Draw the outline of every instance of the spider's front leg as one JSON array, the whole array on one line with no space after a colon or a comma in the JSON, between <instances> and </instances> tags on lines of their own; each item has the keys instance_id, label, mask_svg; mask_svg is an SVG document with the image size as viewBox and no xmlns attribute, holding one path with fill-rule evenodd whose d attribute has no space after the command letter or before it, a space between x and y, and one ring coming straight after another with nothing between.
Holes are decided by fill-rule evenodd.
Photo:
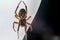
<instances>
[{"instance_id":1,"label":"spider's front leg","mask_svg":"<svg viewBox=\"0 0 60 40\"><path fill-rule=\"evenodd\" d=\"M15 15L16 13L18 8L21 2L22 1L20 1L17 6L15 11Z\"/></svg>"},{"instance_id":2,"label":"spider's front leg","mask_svg":"<svg viewBox=\"0 0 60 40\"><path fill-rule=\"evenodd\" d=\"M14 28L14 24L21 24L18 22L13 22L13 29L16 33L16 30Z\"/></svg>"}]
</instances>

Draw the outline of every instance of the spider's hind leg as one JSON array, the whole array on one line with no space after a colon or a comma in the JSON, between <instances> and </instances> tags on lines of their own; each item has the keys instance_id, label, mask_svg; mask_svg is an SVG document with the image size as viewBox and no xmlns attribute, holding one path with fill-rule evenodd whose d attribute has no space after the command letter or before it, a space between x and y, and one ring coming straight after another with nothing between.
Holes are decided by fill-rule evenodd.
<instances>
[{"instance_id":1,"label":"spider's hind leg","mask_svg":"<svg viewBox=\"0 0 60 40\"><path fill-rule=\"evenodd\" d=\"M26 40L27 40L27 33L26 28L27 30L27 25L25 25L25 36Z\"/></svg>"},{"instance_id":2,"label":"spider's hind leg","mask_svg":"<svg viewBox=\"0 0 60 40\"><path fill-rule=\"evenodd\" d=\"M19 38L19 33L20 23L18 26L17 32L18 40Z\"/></svg>"},{"instance_id":3,"label":"spider's hind leg","mask_svg":"<svg viewBox=\"0 0 60 40\"><path fill-rule=\"evenodd\" d=\"M13 25L13 29L16 33L16 30L14 28L14 24L19 24L19 22L15 22L14 20Z\"/></svg>"},{"instance_id":4,"label":"spider's hind leg","mask_svg":"<svg viewBox=\"0 0 60 40\"><path fill-rule=\"evenodd\" d=\"M32 27L30 23L26 22L29 26L30 24L30 28L32 32Z\"/></svg>"}]
</instances>

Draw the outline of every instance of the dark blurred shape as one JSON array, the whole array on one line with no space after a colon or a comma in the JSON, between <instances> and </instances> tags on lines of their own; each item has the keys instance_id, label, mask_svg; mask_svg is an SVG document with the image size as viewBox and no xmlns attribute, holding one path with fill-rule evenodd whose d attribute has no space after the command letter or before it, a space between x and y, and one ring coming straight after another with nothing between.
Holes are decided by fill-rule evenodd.
<instances>
[{"instance_id":1,"label":"dark blurred shape","mask_svg":"<svg viewBox=\"0 0 60 40\"><path fill-rule=\"evenodd\" d=\"M56 3L51 0L42 0L41 4L34 19L32 23L33 31L31 33L29 28L27 35L28 33L28 40L54 40L51 38L55 35L60 35L59 31L59 27L58 26L55 12L56 10L55 11L55 7L54 3Z\"/></svg>"}]
</instances>

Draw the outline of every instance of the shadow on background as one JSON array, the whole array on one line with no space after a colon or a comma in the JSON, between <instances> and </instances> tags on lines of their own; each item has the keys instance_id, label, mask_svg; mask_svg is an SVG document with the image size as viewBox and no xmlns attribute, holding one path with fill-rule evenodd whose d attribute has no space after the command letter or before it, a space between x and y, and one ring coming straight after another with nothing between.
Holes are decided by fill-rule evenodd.
<instances>
[{"instance_id":1,"label":"shadow on background","mask_svg":"<svg viewBox=\"0 0 60 40\"><path fill-rule=\"evenodd\" d=\"M27 35L28 33L28 40L38 40L36 39L43 40L54 40L51 38L55 35L59 36L60 35L59 31L59 27L57 21L58 23L57 19L58 21L57 14L54 13L58 12L54 9L56 9L56 1L48 0L42 0L41 4L34 19L32 23L32 25L33 31L31 33L29 28Z\"/></svg>"}]
</instances>

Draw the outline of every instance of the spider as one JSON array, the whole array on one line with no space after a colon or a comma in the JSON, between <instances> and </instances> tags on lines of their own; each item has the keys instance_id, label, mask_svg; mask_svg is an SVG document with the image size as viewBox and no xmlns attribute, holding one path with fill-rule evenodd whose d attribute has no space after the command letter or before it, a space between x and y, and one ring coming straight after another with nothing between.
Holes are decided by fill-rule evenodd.
<instances>
[{"instance_id":1,"label":"spider","mask_svg":"<svg viewBox=\"0 0 60 40\"><path fill-rule=\"evenodd\" d=\"M27 34L26 28L27 30L27 24L30 25L30 28L32 32L32 27L30 23L29 23L26 21L32 17L30 15L27 19L27 6L24 1L20 1L18 4L18 5L15 11L15 17L20 21L18 22L14 21L13 24L13 29L16 33L16 30L14 28L14 24L18 24L17 32L18 36L19 39L19 28L21 27L25 27L25 33ZM18 14L17 15L17 10L21 2L23 2L24 6L25 4L25 9L22 8L20 9Z\"/></svg>"}]
</instances>

